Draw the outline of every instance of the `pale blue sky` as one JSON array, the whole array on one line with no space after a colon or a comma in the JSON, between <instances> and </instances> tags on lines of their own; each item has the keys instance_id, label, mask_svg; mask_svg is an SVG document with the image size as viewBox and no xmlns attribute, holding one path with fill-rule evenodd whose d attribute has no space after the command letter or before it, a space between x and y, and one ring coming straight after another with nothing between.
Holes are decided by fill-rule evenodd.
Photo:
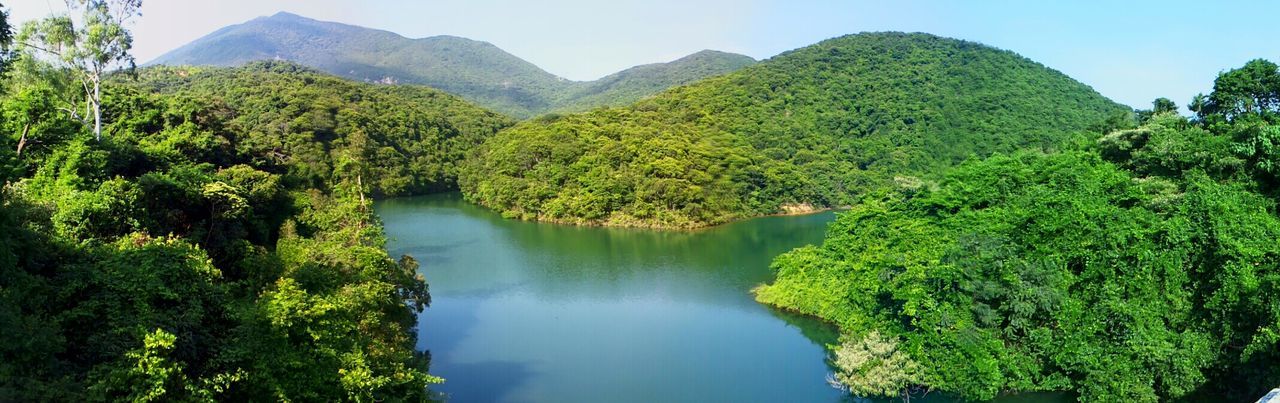
<instances>
[{"instance_id":1,"label":"pale blue sky","mask_svg":"<svg viewBox=\"0 0 1280 403\"><path fill-rule=\"evenodd\" d=\"M1143 108L1156 96L1166 96L1184 105L1194 93L1208 91L1217 72L1239 66L1253 57L1280 60L1280 1L979 1L659 0L555 0L533 1L495 0L202 0L145 0L142 17L135 25L137 59L142 62L224 26L284 10L314 18L389 30L412 38L444 34L488 41L551 72L575 80L591 80L633 65L669 60L703 49L718 49L764 58L834 36L865 31L919 31L979 42L1014 51L1078 79L1116 101ZM18 21L38 17L62 6L63 0L2 0Z\"/></svg>"}]
</instances>

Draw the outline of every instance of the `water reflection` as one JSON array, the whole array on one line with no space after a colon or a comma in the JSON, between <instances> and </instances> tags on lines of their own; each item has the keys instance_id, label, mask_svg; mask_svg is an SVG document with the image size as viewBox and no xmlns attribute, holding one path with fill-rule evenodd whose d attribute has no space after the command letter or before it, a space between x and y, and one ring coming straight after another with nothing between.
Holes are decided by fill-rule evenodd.
<instances>
[{"instance_id":1,"label":"water reflection","mask_svg":"<svg viewBox=\"0 0 1280 403\"><path fill-rule=\"evenodd\" d=\"M410 254L418 258L430 283L434 304L421 318L420 347L433 351L433 372L449 380L438 388L456 401L842 401L842 395L825 384L824 346L835 331L819 321L770 310L754 302L747 290L772 278L767 265L773 256L797 246L820 241L830 213L799 217L772 217L692 232L655 231L577 227L504 220L488 211L461 201L456 194L383 201L377 207L391 239L389 250L393 255Z\"/></svg>"},{"instance_id":2,"label":"water reflection","mask_svg":"<svg viewBox=\"0 0 1280 403\"><path fill-rule=\"evenodd\" d=\"M801 245L820 242L833 213L793 217L768 217L692 232L591 228L504 220L451 194L383 201L376 207L387 228L390 253L416 256L430 285L434 303L420 319L419 348L432 351L432 372L448 380L437 389L454 401L643 402L713 401L812 402L869 401L845 396L824 383L828 369L824 347L839 340L835 329L818 320L771 309L754 302L747 290L773 278L767 266L774 256ZM1049 401L1070 400L1060 395L1021 395L1005 401ZM914 401L942 402L952 400L936 393Z\"/></svg>"}]
</instances>

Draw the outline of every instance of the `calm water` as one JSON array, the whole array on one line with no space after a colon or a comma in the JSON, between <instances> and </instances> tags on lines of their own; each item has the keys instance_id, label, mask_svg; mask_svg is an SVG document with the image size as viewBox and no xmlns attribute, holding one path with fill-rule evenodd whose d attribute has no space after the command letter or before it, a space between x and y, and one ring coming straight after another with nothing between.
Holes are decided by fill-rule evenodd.
<instances>
[{"instance_id":1,"label":"calm water","mask_svg":"<svg viewBox=\"0 0 1280 403\"><path fill-rule=\"evenodd\" d=\"M419 260L429 284L434 304L421 315L418 347L432 352L431 372L447 380L432 389L445 393L451 401L618 402L694 401L703 402L833 402L849 400L825 383L824 345L836 342L834 329L816 320L778 312L754 302L748 290L773 278L767 266L773 256L801 245L819 242L833 214L762 218L695 232L670 232L579 227L505 220L491 212L462 201L454 194L380 201L376 209L385 223L391 255L411 254Z\"/></svg>"}]
</instances>

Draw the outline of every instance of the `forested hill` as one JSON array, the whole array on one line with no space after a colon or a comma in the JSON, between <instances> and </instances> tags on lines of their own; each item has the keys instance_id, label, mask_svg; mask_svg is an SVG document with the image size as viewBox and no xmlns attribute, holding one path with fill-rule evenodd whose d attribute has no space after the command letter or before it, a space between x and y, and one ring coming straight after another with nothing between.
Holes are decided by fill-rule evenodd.
<instances>
[{"instance_id":1,"label":"forested hill","mask_svg":"<svg viewBox=\"0 0 1280 403\"><path fill-rule=\"evenodd\" d=\"M1052 149L1076 132L1130 111L1071 78L1016 54L975 43L923 34L865 33L836 38L788 52L736 72L676 88L628 106L526 121L488 140L463 172L460 182L466 198L519 218L621 226L696 227L757 215L851 204L866 188L892 181L908 182L971 157L1028 148Z\"/></svg>"},{"instance_id":2,"label":"forested hill","mask_svg":"<svg viewBox=\"0 0 1280 403\"><path fill-rule=\"evenodd\" d=\"M479 108L459 98L431 88L410 85L386 86L353 82L287 62L254 62L239 68L177 67L157 66L141 70L136 80L119 79L123 86L183 99L199 100L228 115L229 119L219 122L219 129L231 136L218 152L250 157L258 162L287 169L296 179L317 183L337 169L333 157L341 149L347 149L364 164L366 190L373 196L393 196L456 189L457 169L465 153L499 130L515 123L508 118ZM198 131L194 137L173 139L186 142L206 141Z\"/></svg>"},{"instance_id":3,"label":"forested hill","mask_svg":"<svg viewBox=\"0 0 1280 403\"><path fill-rule=\"evenodd\" d=\"M135 79L116 73L104 84L105 125L101 141L65 101L83 94L61 70L24 56L0 81L0 124L8 135L0 137L0 325L0 401L202 401L321 400L426 401L427 385L441 381L427 373L428 357L415 349L416 314L431 300L413 258L388 256L380 223L372 211L369 196L414 193L453 187L455 159L512 121L437 90L416 86L380 86L352 82L288 63L262 62L239 68L146 68Z\"/></svg>"},{"instance_id":4,"label":"forested hill","mask_svg":"<svg viewBox=\"0 0 1280 403\"><path fill-rule=\"evenodd\" d=\"M369 82L423 84L457 95L490 109L521 119L557 109L628 103L678 84L732 71L754 61L748 57L720 52L698 53L675 62L641 66L597 81L577 82L558 77L489 43L451 36L436 36L412 40L391 32L337 23L319 21L284 12L223 28L153 60L148 64L235 66L255 60L288 60L341 76Z\"/></svg>"}]
</instances>

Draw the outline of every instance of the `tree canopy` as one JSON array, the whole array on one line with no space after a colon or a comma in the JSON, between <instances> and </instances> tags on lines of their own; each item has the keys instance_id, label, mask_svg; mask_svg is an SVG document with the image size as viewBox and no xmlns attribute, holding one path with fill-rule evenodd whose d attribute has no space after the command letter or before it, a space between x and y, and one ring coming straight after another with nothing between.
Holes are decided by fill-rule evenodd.
<instances>
[{"instance_id":1,"label":"tree canopy","mask_svg":"<svg viewBox=\"0 0 1280 403\"><path fill-rule=\"evenodd\" d=\"M889 187L866 197L832 223L822 245L802 247L775 259L776 280L755 290L759 301L824 318L841 326L848 347L886 338L908 354L903 360L930 364L878 378L914 379L916 385L953 393L967 399L989 399L1005 391L1073 391L1084 401L1152 401L1183 398L1253 399L1280 382L1277 360L1280 353L1280 234L1272 141L1280 131L1280 120L1261 103L1275 87L1239 83L1243 76L1252 84L1261 61L1219 75L1208 109L1195 122L1169 112L1155 113L1141 127L1117 130L1058 152L1022 151L968 161L921 185ZM845 376L860 390L877 387L862 377Z\"/></svg>"},{"instance_id":2,"label":"tree canopy","mask_svg":"<svg viewBox=\"0 0 1280 403\"><path fill-rule=\"evenodd\" d=\"M415 194L454 187L457 159L511 121L436 90L414 86L389 87L349 82L288 63L266 62L238 68L152 68L108 77L102 98L105 136L99 141L57 102L67 72L24 57L30 68L5 76L0 103L0 182L0 327L0 401L85 400L359 400L423 400L439 378L427 374L428 355L415 349L415 321L430 299L414 258L387 256L383 233L366 196Z\"/></svg>"},{"instance_id":3,"label":"tree canopy","mask_svg":"<svg viewBox=\"0 0 1280 403\"><path fill-rule=\"evenodd\" d=\"M116 67L134 68L134 59L130 53L133 39L126 25L131 18L140 14L142 0L77 0L66 2L71 12L79 15L52 15L40 20L25 23L16 38L21 50L31 57L42 56L70 72L81 85L83 96L78 102L85 104L86 112L81 118L86 120L92 115L94 136L100 140L102 132L102 82L109 71Z\"/></svg>"}]
</instances>

